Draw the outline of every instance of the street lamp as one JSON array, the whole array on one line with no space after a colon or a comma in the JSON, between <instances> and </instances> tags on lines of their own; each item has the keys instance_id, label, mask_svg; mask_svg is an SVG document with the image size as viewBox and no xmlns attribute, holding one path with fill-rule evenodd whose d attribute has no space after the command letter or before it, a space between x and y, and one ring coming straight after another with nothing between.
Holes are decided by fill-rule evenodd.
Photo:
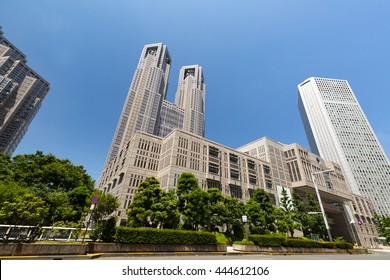
<instances>
[{"instance_id":1,"label":"street lamp","mask_svg":"<svg viewBox=\"0 0 390 280\"><path fill-rule=\"evenodd\" d=\"M325 214L322 202L318 188L315 177L316 174L321 174L333 172L333 170L323 170L325 171L320 171L311 173L312 180L314 184L315 189L320 207L323 218L330 242L333 242L330 230ZM319 214L319 212L311 212L314 213Z\"/></svg>"},{"instance_id":2,"label":"street lamp","mask_svg":"<svg viewBox=\"0 0 390 280\"><path fill-rule=\"evenodd\" d=\"M248 223L248 219L246 215L243 215L242 217L242 221L245 225L245 236L247 241L249 241L249 234Z\"/></svg>"}]
</instances>

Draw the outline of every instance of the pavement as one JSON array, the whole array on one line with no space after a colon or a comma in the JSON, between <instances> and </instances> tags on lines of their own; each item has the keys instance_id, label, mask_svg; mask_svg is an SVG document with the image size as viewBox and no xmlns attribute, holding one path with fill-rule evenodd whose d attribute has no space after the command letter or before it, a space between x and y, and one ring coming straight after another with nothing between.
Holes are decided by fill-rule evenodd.
<instances>
[{"instance_id":1,"label":"pavement","mask_svg":"<svg viewBox=\"0 0 390 280\"><path fill-rule=\"evenodd\" d=\"M147 256L161 256L184 255L251 255L255 254L262 255L266 255L270 253L261 252L248 252L238 251L234 250L232 246L227 246L226 252L140 252L118 253L99 253L80 255L47 255L25 256L0 256L0 260L79 260L96 259L102 257L121 257L138 256L142 257ZM384 252L390 252L390 247L386 247L378 249L369 249L369 251ZM287 253L283 253L284 255Z\"/></svg>"},{"instance_id":2,"label":"pavement","mask_svg":"<svg viewBox=\"0 0 390 280\"><path fill-rule=\"evenodd\" d=\"M31 260L35 259L40 260L65 260L88 259L94 259L102 257L117 257L140 256L150 256L179 255L231 255L231 254L235 255L254 254L251 252L245 252L233 250L233 246L227 246L226 252L140 252L118 253L98 253L82 255L48 255L26 256L0 256L0 260L9 260L22 259Z\"/></svg>"}]
</instances>

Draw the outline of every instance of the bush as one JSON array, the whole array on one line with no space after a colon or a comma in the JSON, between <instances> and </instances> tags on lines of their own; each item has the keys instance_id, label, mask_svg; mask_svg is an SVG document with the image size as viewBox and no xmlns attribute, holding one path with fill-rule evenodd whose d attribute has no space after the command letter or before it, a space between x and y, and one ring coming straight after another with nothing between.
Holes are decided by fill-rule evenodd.
<instances>
[{"instance_id":1,"label":"bush","mask_svg":"<svg viewBox=\"0 0 390 280\"><path fill-rule=\"evenodd\" d=\"M262 247L268 246L273 247L279 247L283 246L284 243L286 238L282 236L278 235L250 235L249 237L250 241L254 242L254 244L255 244Z\"/></svg>"},{"instance_id":2,"label":"bush","mask_svg":"<svg viewBox=\"0 0 390 280\"><path fill-rule=\"evenodd\" d=\"M337 248L342 249L353 249L353 247L354 247L352 243L344 242L334 242L334 244L335 244Z\"/></svg>"},{"instance_id":3,"label":"bush","mask_svg":"<svg viewBox=\"0 0 390 280\"><path fill-rule=\"evenodd\" d=\"M222 233L217 232L213 233L215 234L217 242L217 244L222 245L228 245L232 242Z\"/></svg>"},{"instance_id":4,"label":"bush","mask_svg":"<svg viewBox=\"0 0 390 280\"><path fill-rule=\"evenodd\" d=\"M323 241L318 242L321 244L321 248L336 249L336 247L335 243L331 242Z\"/></svg>"},{"instance_id":5,"label":"bush","mask_svg":"<svg viewBox=\"0 0 390 280\"><path fill-rule=\"evenodd\" d=\"M312 248L322 248L321 243L318 242L313 240L296 238L287 238L285 241L285 243L283 245L287 247L295 247Z\"/></svg>"},{"instance_id":6,"label":"bush","mask_svg":"<svg viewBox=\"0 0 390 280\"><path fill-rule=\"evenodd\" d=\"M244 237L245 236L239 237L235 234L230 233L228 232L224 232L225 237L229 240L228 241L227 245L231 245L236 241L241 241Z\"/></svg>"},{"instance_id":7,"label":"bush","mask_svg":"<svg viewBox=\"0 0 390 280\"><path fill-rule=\"evenodd\" d=\"M235 241L234 244L243 245L254 245L254 242L246 240L246 239L241 240L243 241Z\"/></svg>"},{"instance_id":8,"label":"bush","mask_svg":"<svg viewBox=\"0 0 390 280\"><path fill-rule=\"evenodd\" d=\"M100 239L105 242L113 242L114 240L114 236L116 231L116 227L117 217L110 217L108 220L104 221L103 225Z\"/></svg>"},{"instance_id":9,"label":"bush","mask_svg":"<svg viewBox=\"0 0 390 280\"><path fill-rule=\"evenodd\" d=\"M171 244L194 245L216 245L217 243L216 235L212 233L208 232L187 231L183 230L156 229L154 228L133 228L125 227L121 226L116 228L116 233L114 238L115 242L121 243L140 244Z\"/></svg>"},{"instance_id":10,"label":"bush","mask_svg":"<svg viewBox=\"0 0 390 280\"><path fill-rule=\"evenodd\" d=\"M94 242L98 240L101 236L103 227L101 224L97 224L94 229L89 235L89 236Z\"/></svg>"},{"instance_id":11,"label":"bush","mask_svg":"<svg viewBox=\"0 0 390 280\"><path fill-rule=\"evenodd\" d=\"M116 225L117 217L110 217L109 219L101 221L101 222L95 225L95 229L90 233L90 238L94 241L101 239L102 241L107 242L112 242L114 241L114 237L116 230Z\"/></svg>"}]
</instances>

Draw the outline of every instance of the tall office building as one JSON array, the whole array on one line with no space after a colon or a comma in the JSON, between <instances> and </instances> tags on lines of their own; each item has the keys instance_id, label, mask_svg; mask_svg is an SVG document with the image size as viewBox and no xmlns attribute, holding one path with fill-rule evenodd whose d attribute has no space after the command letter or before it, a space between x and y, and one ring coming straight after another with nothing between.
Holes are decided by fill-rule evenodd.
<instances>
[{"instance_id":1,"label":"tall office building","mask_svg":"<svg viewBox=\"0 0 390 280\"><path fill-rule=\"evenodd\" d=\"M137 131L142 131L153 134L157 133L160 111L162 103L165 98L167 89L169 72L171 65L171 59L166 46L161 43L145 45L144 47L127 96L112 142L106 161L106 165L110 163L117 155L120 148L123 143L127 143L132 135Z\"/></svg>"},{"instance_id":2,"label":"tall office building","mask_svg":"<svg viewBox=\"0 0 390 280\"><path fill-rule=\"evenodd\" d=\"M204 134L204 107L205 87L202 68L198 65L186 66L181 69L179 79L176 100L175 104L171 103L166 100L168 81L171 65L171 58L166 46L161 43L145 45L144 47L127 96L112 142L105 164L102 176L112 162L114 161L122 147L128 143L135 132L139 131L162 137L166 136L173 130L177 128L203 136Z\"/></svg>"},{"instance_id":3,"label":"tall office building","mask_svg":"<svg viewBox=\"0 0 390 280\"><path fill-rule=\"evenodd\" d=\"M44 98L49 90L49 83L40 76L27 65L26 56L8 40L4 37L0 26L0 152L10 154L14 151L27 131L29 125L38 111Z\"/></svg>"},{"instance_id":4,"label":"tall office building","mask_svg":"<svg viewBox=\"0 0 390 280\"><path fill-rule=\"evenodd\" d=\"M312 152L318 154L327 161L334 161L341 165L349 187L353 193L366 197L370 199L376 212L381 215L390 215L390 166L389 161L365 115L347 81L334 79L316 78L311 77L298 85L299 96L298 105Z\"/></svg>"},{"instance_id":5,"label":"tall office building","mask_svg":"<svg viewBox=\"0 0 390 280\"><path fill-rule=\"evenodd\" d=\"M186 66L181 68L175 102L176 105L184 110L183 130L202 136L204 136L204 123L205 101L205 87L202 67L196 65L191 66Z\"/></svg>"}]
</instances>

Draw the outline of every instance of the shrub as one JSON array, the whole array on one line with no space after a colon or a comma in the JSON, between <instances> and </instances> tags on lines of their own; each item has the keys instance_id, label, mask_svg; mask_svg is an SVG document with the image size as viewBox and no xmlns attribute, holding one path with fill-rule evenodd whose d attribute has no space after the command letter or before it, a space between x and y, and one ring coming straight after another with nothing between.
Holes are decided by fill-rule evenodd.
<instances>
[{"instance_id":1,"label":"shrub","mask_svg":"<svg viewBox=\"0 0 390 280\"><path fill-rule=\"evenodd\" d=\"M89 234L91 235L89 235L93 242L97 241L101 236L103 227L101 224L96 224L94 230Z\"/></svg>"},{"instance_id":2,"label":"shrub","mask_svg":"<svg viewBox=\"0 0 390 280\"><path fill-rule=\"evenodd\" d=\"M336 246L334 242L320 241L319 243L321 244L321 248L336 249Z\"/></svg>"},{"instance_id":3,"label":"shrub","mask_svg":"<svg viewBox=\"0 0 390 280\"><path fill-rule=\"evenodd\" d=\"M335 246L340 249L353 249L353 247L354 247L352 243L344 242L336 241L338 242L334 242Z\"/></svg>"},{"instance_id":4,"label":"shrub","mask_svg":"<svg viewBox=\"0 0 390 280\"><path fill-rule=\"evenodd\" d=\"M241 240L243 241L235 241L234 244L243 245L254 245L254 242L246 240L246 239Z\"/></svg>"},{"instance_id":5,"label":"shrub","mask_svg":"<svg viewBox=\"0 0 390 280\"><path fill-rule=\"evenodd\" d=\"M283 245L287 247L295 247L312 248L322 248L321 243L320 243L316 241L307 239L291 238L287 238L285 241L285 243Z\"/></svg>"},{"instance_id":6,"label":"shrub","mask_svg":"<svg viewBox=\"0 0 390 280\"><path fill-rule=\"evenodd\" d=\"M267 246L274 247L278 247L282 246L285 241L286 238L282 236L278 235L250 235L249 239L257 245L262 247Z\"/></svg>"},{"instance_id":7,"label":"shrub","mask_svg":"<svg viewBox=\"0 0 390 280\"><path fill-rule=\"evenodd\" d=\"M116 242L120 243L141 244L171 244L194 245L216 245L217 243L216 235L212 233L208 232L189 231L181 230L158 229L152 228L131 228L122 226L116 228L116 233L114 238Z\"/></svg>"},{"instance_id":8,"label":"shrub","mask_svg":"<svg viewBox=\"0 0 390 280\"><path fill-rule=\"evenodd\" d=\"M243 235L240 239L237 235L227 232L224 232L225 237L228 239L228 244L226 245L232 245L235 241L239 241L243 239L244 237Z\"/></svg>"},{"instance_id":9,"label":"shrub","mask_svg":"<svg viewBox=\"0 0 390 280\"><path fill-rule=\"evenodd\" d=\"M113 242L114 240L114 236L116 231L116 227L117 217L110 217L108 220L104 221L101 234L101 240L105 242Z\"/></svg>"},{"instance_id":10,"label":"shrub","mask_svg":"<svg viewBox=\"0 0 390 280\"><path fill-rule=\"evenodd\" d=\"M114 237L116 230L116 225L117 217L110 217L109 219L101 221L101 222L95 225L95 229L90 233L90 238L94 241L101 240L105 242L112 242L114 241Z\"/></svg>"},{"instance_id":11,"label":"shrub","mask_svg":"<svg viewBox=\"0 0 390 280\"><path fill-rule=\"evenodd\" d=\"M213 233L215 234L217 242L217 244L222 245L228 245L232 242L222 233L217 232Z\"/></svg>"}]
</instances>

